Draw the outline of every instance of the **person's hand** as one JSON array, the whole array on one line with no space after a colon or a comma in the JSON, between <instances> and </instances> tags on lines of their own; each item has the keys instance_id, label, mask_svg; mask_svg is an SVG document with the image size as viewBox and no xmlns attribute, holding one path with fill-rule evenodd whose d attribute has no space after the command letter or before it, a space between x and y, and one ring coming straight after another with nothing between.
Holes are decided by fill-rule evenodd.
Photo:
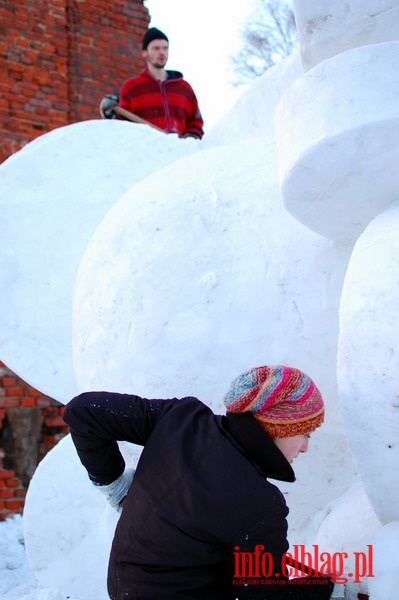
<instances>
[{"instance_id":1,"label":"person's hand","mask_svg":"<svg viewBox=\"0 0 399 600\"><path fill-rule=\"evenodd\" d=\"M99 108L101 117L105 119L116 119L116 113L112 109L118 105L119 99L116 94L106 94L101 100Z\"/></svg>"},{"instance_id":2,"label":"person's hand","mask_svg":"<svg viewBox=\"0 0 399 600\"><path fill-rule=\"evenodd\" d=\"M124 471L120 477L110 484L102 486L94 484L97 490L98 490L105 495L107 500L114 509L121 513L123 502L129 490L133 480L135 472L134 468L129 468Z\"/></svg>"}]
</instances>

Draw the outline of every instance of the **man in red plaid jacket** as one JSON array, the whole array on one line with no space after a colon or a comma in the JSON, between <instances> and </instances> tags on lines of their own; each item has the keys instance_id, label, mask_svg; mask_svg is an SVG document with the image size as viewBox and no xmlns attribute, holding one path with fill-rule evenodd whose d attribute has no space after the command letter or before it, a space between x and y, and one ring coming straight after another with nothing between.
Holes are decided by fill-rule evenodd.
<instances>
[{"instance_id":1,"label":"man in red plaid jacket","mask_svg":"<svg viewBox=\"0 0 399 600\"><path fill-rule=\"evenodd\" d=\"M169 44L167 36L157 28L153 27L146 32L143 39L142 53L147 66L139 75L124 82L120 90L119 97L115 94L107 94L102 100L100 106L100 113L103 118L117 118L114 109L117 105L151 124L169 133L174 133L183 138L190 137L200 139L203 135L203 121L196 96L190 84L184 80L183 76L180 72L164 69L168 59Z\"/></svg>"}]
</instances>

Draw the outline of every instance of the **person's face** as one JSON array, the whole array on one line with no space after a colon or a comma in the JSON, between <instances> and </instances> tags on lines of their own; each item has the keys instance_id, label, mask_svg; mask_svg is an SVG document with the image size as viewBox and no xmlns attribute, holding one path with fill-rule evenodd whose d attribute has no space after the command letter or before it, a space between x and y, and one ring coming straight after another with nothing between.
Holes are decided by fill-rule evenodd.
<instances>
[{"instance_id":1,"label":"person's face","mask_svg":"<svg viewBox=\"0 0 399 600\"><path fill-rule=\"evenodd\" d=\"M299 454L307 451L309 442L310 435L297 435L289 437L281 438L275 438L274 441L277 446L283 454L287 460L291 463Z\"/></svg>"},{"instance_id":2,"label":"person's face","mask_svg":"<svg viewBox=\"0 0 399 600\"><path fill-rule=\"evenodd\" d=\"M169 47L167 40L155 40L151 41L147 47L147 49L143 51L143 55L146 62L152 66L156 68L162 68L167 64Z\"/></svg>"}]
</instances>

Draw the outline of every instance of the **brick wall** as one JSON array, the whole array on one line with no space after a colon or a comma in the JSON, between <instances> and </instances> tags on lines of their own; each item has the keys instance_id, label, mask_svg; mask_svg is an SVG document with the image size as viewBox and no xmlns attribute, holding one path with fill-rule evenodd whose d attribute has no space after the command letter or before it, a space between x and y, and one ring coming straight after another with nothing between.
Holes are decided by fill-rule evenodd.
<instances>
[{"instance_id":1,"label":"brick wall","mask_svg":"<svg viewBox=\"0 0 399 600\"><path fill-rule=\"evenodd\" d=\"M0 361L0 521L13 513L22 513L25 495L31 478L38 463L55 445L62 437L68 433L68 429L62 418L64 406L58 402L30 386L7 367Z\"/></svg>"},{"instance_id":2,"label":"brick wall","mask_svg":"<svg viewBox=\"0 0 399 600\"><path fill-rule=\"evenodd\" d=\"M102 96L109 91L117 91L124 80L138 72L143 66L141 55L141 39L149 24L148 10L143 6L143 0L49 0L3 0L0 5L0 134L2 141L0 152L0 162L38 136L55 128L79 121L99 118L98 106Z\"/></svg>"}]
</instances>

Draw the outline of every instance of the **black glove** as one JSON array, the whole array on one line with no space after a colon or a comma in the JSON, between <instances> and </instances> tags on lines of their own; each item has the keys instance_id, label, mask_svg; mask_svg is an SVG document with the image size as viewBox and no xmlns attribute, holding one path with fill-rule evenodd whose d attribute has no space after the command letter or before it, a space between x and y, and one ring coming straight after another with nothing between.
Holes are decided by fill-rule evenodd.
<instances>
[{"instance_id":1,"label":"black glove","mask_svg":"<svg viewBox=\"0 0 399 600\"><path fill-rule=\"evenodd\" d=\"M101 100L99 108L101 117L105 119L116 119L116 113L112 109L117 106L119 101L119 97L115 94L106 94Z\"/></svg>"}]
</instances>

